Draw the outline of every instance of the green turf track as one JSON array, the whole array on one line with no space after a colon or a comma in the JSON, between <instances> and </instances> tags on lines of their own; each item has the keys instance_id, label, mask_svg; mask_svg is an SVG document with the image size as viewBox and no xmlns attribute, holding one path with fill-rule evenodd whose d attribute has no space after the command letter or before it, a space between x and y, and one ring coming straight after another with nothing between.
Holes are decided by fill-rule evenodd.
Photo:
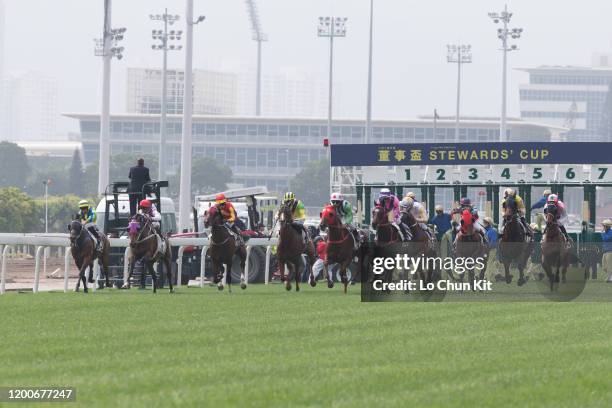
<instances>
[{"instance_id":1,"label":"green turf track","mask_svg":"<svg viewBox=\"0 0 612 408\"><path fill-rule=\"evenodd\" d=\"M77 293L8 294L0 297L0 386L42 386L57 385L77 387L77 402L66 406L132 407L239 406L444 407L612 407L612 303L360 303L359 287L351 287L347 296L338 289L303 287L301 293L288 293L279 285L253 285L243 292L236 286L232 295L209 287L202 289L182 288L172 296L165 292L106 290L87 294Z\"/></svg>"}]
</instances>

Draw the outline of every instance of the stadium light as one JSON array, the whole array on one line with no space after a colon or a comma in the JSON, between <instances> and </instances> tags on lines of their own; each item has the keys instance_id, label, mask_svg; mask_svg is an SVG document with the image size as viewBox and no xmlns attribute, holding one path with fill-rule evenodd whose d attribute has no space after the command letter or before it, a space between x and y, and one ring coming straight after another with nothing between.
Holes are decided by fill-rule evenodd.
<instances>
[{"instance_id":1,"label":"stadium light","mask_svg":"<svg viewBox=\"0 0 612 408\"><path fill-rule=\"evenodd\" d=\"M502 142L506 141L507 103L507 53L511 51L519 50L516 44L508 45L509 36L512 40L517 40L521 37L523 30L522 28L515 28L509 29L508 26L514 13L508 11L507 5L506 4L502 13L492 12L488 14L495 24L503 23L503 27L497 30L497 36L502 42L503 61L502 74L502 102L500 122L500 141Z\"/></svg>"},{"instance_id":2,"label":"stadium light","mask_svg":"<svg viewBox=\"0 0 612 408\"><path fill-rule=\"evenodd\" d=\"M170 41L181 41L182 31L168 31L168 26L173 24L180 19L180 15L170 15L166 8L163 15L150 15L150 19L154 21L159 21L163 22L163 30L152 30L152 39L161 41L161 43L151 45L152 49L163 52L161 101L160 124L159 164L159 180L166 180L166 161L165 157L166 145L167 100L167 55L168 51L177 51L183 48L170 43Z\"/></svg>"},{"instance_id":3,"label":"stadium light","mask_svg":"<svg viewBox=\"0 0 612 408\"><path fill-rule=\"evenodd\" d=\"M459 141L460 120L461 82L461 65L467 63L472 63L472 58L471 45L455 44L449 44L447 47L447 63L456 63L458 68L457 85L456 119L455 126L455 142ZM434 139L436 136L434 133Z\"/></svg>"}]
</instances>

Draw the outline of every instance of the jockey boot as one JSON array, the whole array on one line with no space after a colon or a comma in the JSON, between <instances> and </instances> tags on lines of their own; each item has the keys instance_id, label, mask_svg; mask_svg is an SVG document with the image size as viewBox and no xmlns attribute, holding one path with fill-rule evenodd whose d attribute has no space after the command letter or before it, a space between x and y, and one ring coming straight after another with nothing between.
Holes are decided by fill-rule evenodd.
<instances>
[{"instance_id":1,"label":"jockey boot","mask_svg":"<svg viewBox=\"0 0 612 408\"><path fill-rule=\"evenodd\" d=\"M92 234L96 241L96 245L95 250L98 252L100 252L102 248L102 242L98 229L94 226L91 227L87 230Z\"/></svg>"},{"instance_id":2,"label":"jockey boot","mask_svg":"<svg viewBox=\"0 0 612 408\"><path fill-rule=\"evenodd\" d=\"M532 239L533 239L533 232L527 222L524 216L521 216L520 219L522 225L524 229L526 234Z\"/></svg>"},{"instance_id":3,"label":"jockey boot","mask_svg":"<svg viewBox=\"0 0 612 408\"><path fill-rule=\"evenodd\" d=\"M566 240L567 246L570 247L572 242L572 241L567 232L564 226L559 224L559 228L563 234Z\"/></svg>"}]
</instances>

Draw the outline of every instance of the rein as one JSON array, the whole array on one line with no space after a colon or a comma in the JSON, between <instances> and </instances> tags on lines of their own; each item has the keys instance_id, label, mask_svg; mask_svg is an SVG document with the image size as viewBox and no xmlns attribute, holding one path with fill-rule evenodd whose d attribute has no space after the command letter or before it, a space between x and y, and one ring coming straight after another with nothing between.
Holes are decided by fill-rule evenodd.
<instances>
[{"instance_id":1,"label":"rein","mask_svg":"<svg viewBox=\"0 0 612 408\"><path fill-rule=\"evenodd\" d=\"M331 236L328 236L328 244L339 244L344 242L349 238L351 234L350 233L343 225L332 225L330 224L326 226L331 229L334 228L338 230L342 230L346 231L346 234L342 239L338 240L330 240ZM342 231L341 234L342 236Z\"/></svg>"}]
</instances>

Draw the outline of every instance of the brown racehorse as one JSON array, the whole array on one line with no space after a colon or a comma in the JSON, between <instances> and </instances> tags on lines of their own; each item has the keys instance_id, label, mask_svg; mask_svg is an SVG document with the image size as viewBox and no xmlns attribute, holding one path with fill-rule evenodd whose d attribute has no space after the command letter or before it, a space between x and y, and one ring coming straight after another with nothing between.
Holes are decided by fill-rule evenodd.
<instances>
[{"instance_id":1,"label":"brown racehorse","mask_svg":"<svg viewBox=\"0 0 612 408\"><path fill-rule=\"evenodd\" d=\"M84 292L88 293L87 282L85 272L89 267L89 275L88 279L90 283L94 283L93 274L93 268L94 260L98 259L100 270L104 272L106 287L110 287L108 267L109 267L109 261L110 243L108 239L104 234L100 234L100 237L103 242L102 245L101 253L97 253L94 240L86 230L79 220L74 220L67 226L70 233L71 253L76 265L79 270L79 278L76 285L75 291L78 291L82 280Z\"/></svg>"},{"instance_id":2,"label":"brown racehorse","mask_svg":"<svg viewBox=\"0 0 612 408\"><path fill-rule=\"evenodd\" d=\"M560 270L562 275L562 281L566 283L566 274L569 263L569 250L565 236L562 233L556 219L556 210L550 208L546 215L546 229L541 242L542 254L542 266L550 282L550 290L553 292L554 284L560 282Z\"/></svg>"},{"instance_id":3,"label":"brown racehorse","mask_svg":"<svg viewBox=\"0 0 612 408\"><path fill-rule=\"evenodd\" d=\"M516 263L520 276L517 285L520 286L524 285L527 281L524 275L524 271L526 264L534 249L534 245L533 241L529 239L526 232L523 227L519 217L516 200L511 196L506 199L505 212L504 210L505 227L502 236L499 242L499 251L501 263L504 265L506 284L512 283L512 275L510 275L510 267L512 263Z\"/></svg>"},{"instance_id":4,"label":"brown racehorse","mask_svg":"<svg viewBox=\"0 0 612 408\"><path fill-rule=\"evenodd\" d=\"M224 287L223 278L225 268L226 285L231 293L231 273L234 255L237 255L240 259L241 277L241 281L240 285L242 289L246 289L245 271L246 257L246 249L244 245L239 245L236 238L225 225L225 222L221 213L216 206L212 206L204 215L204 224L206 228L211 228L209 256L211 257L213 270L214 280L219 290L223 290Z\"/></svg>"},{"instance_id":5,"label":"brown racehorse","mask_svg":"<svg viewBox=\"0 0 612 408\"><path fill-rule=\"evenodd\" d=\"M389 219L389 212L382 206L377 203L372 211L372 217L371 226L376 232L374 249L369 261L373 261L374 258L381 257L387 257L394 256L399 249L399 246L402 242L402 238L396 228ZM387 270L382 277L385 282L391 282L393 271L391 270ZM374 274L369 274L370 279L374 278Z\"/></svg>"},{"instance_id":6,"label":"brown racehorse","mask_svg":"<svg viewBox=\"0 0 612 408\"><path fill-rule=\"evenodd\" d=\"M157 276L154 268L154 264L159 261L166 271L170 294L173 293L171 263L172 255L169 243L165 239L165 247L163 252L158 251L158 241L151 220L148 216L141 214L136 214L131 219L128 226L128 234L130 238L130 248L131 254L129 262L129 275L126 282L124 283L123 288L129 289L131 285L130 281L133 274L134 268L137 260L142 260L144 264L143 274L149 272L153 281L153 292L156 293L157 287Z\"/></svg>"},{"instance_id":7,"label":"brown racehorse","mask_svg":"<svg viewBox=\"0 0 612 408\"><path fill-rule=\"evenodd\" d=\"M409 211L403 214L407 219L407 225L410 229L411 237L408 244L409 255L415 257L436 258L438 254L437 247L437 242L434 234L431 233L420 226L412 213ZM435 272L432 265L428 268L419 268L418 273L423 282L433 282Z\"/></svg>"},{"instance_id":8,"label":"brown racehorse","mask_svg":"<svg viewBox=\"0 0 612 408\"><path fill-rule=\"evenodd\" d=\"M477 222L469 210L464 210L461 214L461 228L457 235L456 240L455 255L456 257L476 259L477 258L484 258L484 267L480 272L479 279L484 279L487 266L487 259L489 251L489 247L484 241L481 235L475 232L474 223ZM471 283L475 280L475 272L474 268L468 269L468 278ZM465 274L463 273L460 280L463 281Z\"/></svg>"},{"instance_id":9,"label":"brown racehorse","mask_svg":"<svg viewBox=\"0 0 612 408\"><path fill-rule=\"evenodd\" d=\"M321 220L320 224L321 230L328 230L326 252L326 259L324 262L324 275L328 282L328 287L333 287L333 277L330 277L328 269L329 264L338 264L340 267L340 272L341 280L344 286L344 293L347 293L348 280L346 271L356 254L355 247L355 242L357 239L346 226L344 226L336 210L333 205L326 205L320 214ZM314 278L311 274L311 287L314 280Z\"/></svg>"},{"instance_id":10,"label":"brown racehorse","mask_svg":"<svg viewBox=\"0 0 612 408\"><path fill-rule=\"evenodd\" d=\"M301 275L300 270L302 263L302 254L306 253L309 259L310 271L310 276L312 276L312 267L316 259L314 253L314 245L310 239L305 246L302 234L296 228L292 226L293 218L292 210L289 205L283 204L280 208L278 215L278 219L280 223L279 238L277 248L277 257L282 281L284 281L286 290L291 291L291 279L292 273L295 278L296 286L296 291L299 291L299 284ZM288 274L285 278L285 266L288 270Z\"/></svg>"}]
</instances>

